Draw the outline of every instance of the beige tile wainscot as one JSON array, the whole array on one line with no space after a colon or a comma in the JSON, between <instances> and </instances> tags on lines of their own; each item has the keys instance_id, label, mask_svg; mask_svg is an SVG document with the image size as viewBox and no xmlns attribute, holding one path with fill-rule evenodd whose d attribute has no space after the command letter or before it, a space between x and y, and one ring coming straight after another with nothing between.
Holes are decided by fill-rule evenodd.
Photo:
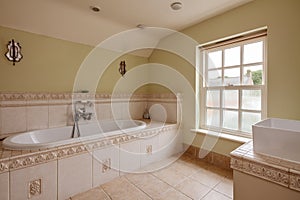
<instances>
[{"instance_id":1,"label":"beige tile wainscot","mask_svg":"<svg viewBox=\"0 0 300 200\"><path fill-rule=\"evenodd\" d=\"M69 92L63 93L34 93L0 92L0 138L3 138L13 134L34 130L61 127L73 124L73 103L78 100L88 100L93 102L92 111L92 120L98 120L121 119L142 119L145 109L151 110L152 106L160 105L165 112L165 118L167 123L177 123L178 113L176 107L180 99L180 94L175 95L171 93L169 94L114 94L114 95L102 93L90 94L92 93L73 93ZM153 115L153 120L156 120L154 116L160 116L160 113L157 114L154 110Z\"/></svg>"}]
</instances>

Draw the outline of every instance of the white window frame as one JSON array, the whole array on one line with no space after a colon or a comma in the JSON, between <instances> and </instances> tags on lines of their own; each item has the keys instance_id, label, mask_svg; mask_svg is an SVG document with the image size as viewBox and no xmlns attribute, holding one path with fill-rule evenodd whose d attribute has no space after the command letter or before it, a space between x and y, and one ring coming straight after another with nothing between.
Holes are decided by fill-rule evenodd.
<instances>
[{"instance_id":1,"label":"white window frame","mask_svg":"<svg viewBox=\"0 0 300 200\"><path fill-rule=\"evenodd\" d=\"M253 137L251 133L241 131L242 115L241 113L244 111L252 113L261 113L261 119L265 119L267 115L267 48L267 44L266 27L263 28L233 36L232 38L228 38L201 45L197 49L197 55L196 64L197 68L196 79L196 129L203 129L226 133L250 138ZM231 85L215 86L209 87L205 86L204 79L208 76L207 73L208 70L203 70L205 65L205 59L208 52L227 49L236 46L241 46L241 57L240 64L235 66L234 67L239 67L242 69L244 67L257 65L258 64L263 66L263 70L262 85ZM206 125L206 111L208 107L206 105L206 94L209 89L216 89L220 91L220 127L215 127ZM263 41L264 46L263 51L263 62L246 64L242 64L243 62L243 46L247 44L256 42L257 41ZM250 110L242 109L241 101L242 97L242 90L250 90L252 89L261 90L261 110L259 111ZM238 90L239 96L239 105L237 109L233 109L223 108L222 102L223 90ZM234 130L223 128L223 110L229 110L238 111L238 130ZM233 67L224 67L224 59L222 62L222 67L218 68L222 71L222 77L224 80L224 69L229 69ZM240 80L242 83L243 74L243 70L240 70ZM222 59L225 57L222 55ZM224 54L224 51L221 52Z\"/></svg>"}]
</instances>

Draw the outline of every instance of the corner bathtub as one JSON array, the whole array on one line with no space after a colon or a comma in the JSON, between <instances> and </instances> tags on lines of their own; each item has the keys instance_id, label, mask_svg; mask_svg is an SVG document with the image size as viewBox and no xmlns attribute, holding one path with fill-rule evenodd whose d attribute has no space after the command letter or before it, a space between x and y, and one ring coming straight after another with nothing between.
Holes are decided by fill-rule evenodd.
<instances>
[{"instance_id":1,"label":"corner bathtub","mask_svg":"<svg viewBox=\"0 0 300 200\"><path fill-rule=\"evenodd\" d=\"M16 150L31 150L48 148L55 147L62 145L85 141L102 138L104 137L122 134L143 129L146 127L146 123L142 121L136 120L105 120L97 122L85 124L80 124L79 127L81 135L80 137L71 138L72 130L73 126L69 126L57 128L38 130L27 132L22 133L12 136L7 137L3 142L3 147L7 149Z\"/></svg>"}]
</instances>

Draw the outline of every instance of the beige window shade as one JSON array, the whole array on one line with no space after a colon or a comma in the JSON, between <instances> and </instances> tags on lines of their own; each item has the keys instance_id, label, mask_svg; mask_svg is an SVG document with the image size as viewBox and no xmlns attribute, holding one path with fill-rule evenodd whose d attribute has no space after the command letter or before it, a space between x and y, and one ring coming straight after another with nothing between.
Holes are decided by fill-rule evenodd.
<instances>
[{"instance_id":1,"label":"beige window shade","mask_svg":"<svg viewBox=\"0 0 300 200\"><path fill-rule=\"evenodd\" d=\"M206 50L223 46L235 43L240 42L251 39L262 37L267 35L267 29L262 29L264 30L255 31L250 33L246 33L234 36L233 36L230 38L225 38L212 42L206 44L200 45L201 50Z\"/></svg>"}]
</instances>

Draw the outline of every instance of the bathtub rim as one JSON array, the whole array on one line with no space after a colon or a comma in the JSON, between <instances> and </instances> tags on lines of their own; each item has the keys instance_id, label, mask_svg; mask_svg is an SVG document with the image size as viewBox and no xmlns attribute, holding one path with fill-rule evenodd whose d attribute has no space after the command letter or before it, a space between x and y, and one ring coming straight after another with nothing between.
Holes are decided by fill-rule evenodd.
<instances>
[{"instance_id":1,"label":"bathtub rim","mask_svg":"<svg viewBox=\"0 0 300 200\"><path fill-rule=\"evenodd\" d=\"M103 135L91 135L89 136L72 138L61 141L59 141L48 143L43 143L39 144L37 143L27 144L23 144L17 143L10 141L14 138L19 136L23 134L29 134L33 132L37 132L43 130L52 130L62 128L71 127L73 126L68 126L58 127L46 129L39 129L20 133L9 136L5 138L2 142L2 148L9 150L34 150L45 150L53 148L58 148L62 146L75 144L78 143L86 143L99 139L107 139L124 134L128 135L133 134L137 131L139 131L143 130L147 128L147 123L141 120L102 120L105 121L131 121L140 123L141 125L122 130L116 130L103 133Z\"/></svg>"}]
</instances>

